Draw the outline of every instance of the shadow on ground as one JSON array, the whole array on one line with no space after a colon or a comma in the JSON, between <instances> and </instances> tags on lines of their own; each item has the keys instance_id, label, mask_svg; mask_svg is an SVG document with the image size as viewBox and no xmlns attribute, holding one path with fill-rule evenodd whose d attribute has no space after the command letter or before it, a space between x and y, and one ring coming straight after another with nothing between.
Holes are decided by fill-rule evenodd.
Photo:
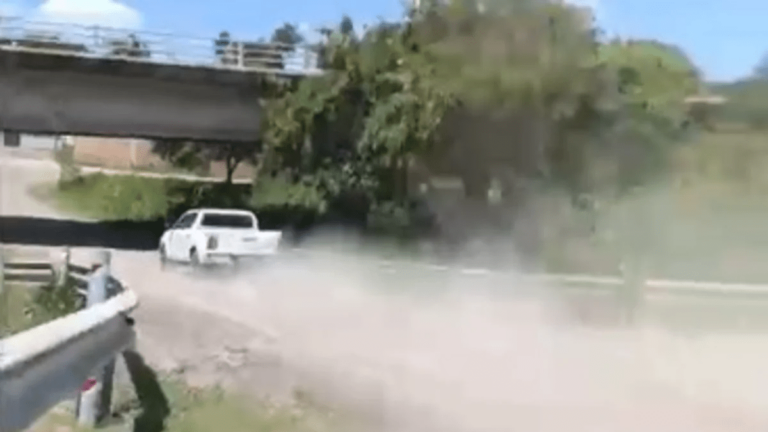
<instances>
[{"instance_id":1,"label":"shadow on ground","mask_svg":"<svg viewBox=\"0 0 768 432\"><path fill-rule=\"evenodd\" d=\"M141 355L134 351L126 351L123 355L141 407L141 414L134 421L133 432L162 432L165 428L165 423L171 412L169 403L156 374L146 363Z\"/></svg>"},{"instance_id":2,"label":"shadow on ground","mask_svg":"<svg viewBox=\"0 0 768 432\"><path fill-rule=\"evenodd\" d=\"M104 247L114 249L145 250L157 250L159 239L163 232L164 220L146 221L111 221L87 222L30 217L10 216L0 216L0 242L4 243L45 246Z\"/></svg>"}]
</instances>

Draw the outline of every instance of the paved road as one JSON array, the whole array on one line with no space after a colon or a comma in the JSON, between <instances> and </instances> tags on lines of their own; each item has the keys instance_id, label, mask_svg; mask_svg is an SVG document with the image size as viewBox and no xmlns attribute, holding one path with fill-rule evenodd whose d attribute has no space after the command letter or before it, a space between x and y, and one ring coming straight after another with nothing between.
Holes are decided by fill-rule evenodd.
<instances>
[{"instance_id":1,"label":"paved road","mask_svg":"<svg viewBox=\"0 0 768 432\"><path fill-rule=\"evenodd\" d=\"M768 425L768 370L763 366L768 355L768 337L739 335L707 335L693 339L652 328L629 331L586 330L559 325L544 299L513 300L495 298L481 290L463 294L458 291L415 297L407 293L379 294L368 288L383 279L381 273L350 258L312 256L275 262L237 276L211 275L192 277L183 271L160 272L154 253L116 251L113 259L116 275L138 293L142 302L136 315L140 339L139 347L150 363L160 369L184 368L190 379L201 384L219 381L255 393L288 397L296 386L365 413L381 432L458 432L523 430L540 431L599 432L665 430L681 432L764 431ZM24 191L40 178L55 178L55 166L2 160L2 214L56 216L51 208L33 201ZM393 272L389 283L413 283L414 274ZM89 252L77 251L76 258Z\"/></svg>"}]
</instances>

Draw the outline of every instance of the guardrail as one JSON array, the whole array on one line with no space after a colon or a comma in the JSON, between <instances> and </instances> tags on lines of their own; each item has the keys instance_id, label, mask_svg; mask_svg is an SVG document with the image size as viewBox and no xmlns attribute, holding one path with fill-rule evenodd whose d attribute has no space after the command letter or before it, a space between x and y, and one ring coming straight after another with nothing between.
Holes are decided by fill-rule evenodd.
<instances>
[{"instance_id":1,"label":"guardrail","mask_svg":"<svg viewBox=\"0 0 768 432\"><path fill-rule=\"evenodd\" d=\"M457 275L481 277L498 276L509 277L516 280L540 283L549 283L567 289L606 290L626 285L626 279L618 275L600 275L560 273L527 273L516 271L508 271L491 268L472 267L455 264L450 265L427 261L411 261L387 259L364 259L371 265L389 269L398 267L405 268L418 268L431 271L452 273ZM745 294L768 295L768 284L686 280L677 280L662 278L647 277L642 282L644 294L689 294L693 295L712 294ZM317 251L297 247L290 249L294 252L343 258L345 255L339 252Z\"/></svg>"},{"instance_id":2,"label":"guardrail","mask_svg":"<svg viewBox=\"0 0 768 432\"><path fill-rule=\"evenodd\" d=\"M0 17L0 50L13 51L23 51L93 58L117 58L127 61L224 69L248 72L273 73L280 75L309 75L322 73L317 67L317 57L315 51L307 46L276 43L231 40L226 34L210 38L149 31L141 31L100 26L87 26L68 23L31 21L21 17Z\"/></svg>"},{"instance_id":3,"label":"guardrail","mask_svg":"<svg viewBox=\"0 0 768 432\"><path fill-rule=\"evenodd\" d=\"M707 281L679 280L649 278L642 281L645 294L663 293L686 294L757 294L768 295L768 285L762 284L731 283ZM531 276L542 281L566 285L597 288L619 287L626 284L626 280L617 276L604 276L569 274L537 274Z\"/></svg>"},{"instance_id":4,"label":"guardrail","mask_svg":"<svg viewBox=\"0 0 768 432\"><path fill-rule=\"evenodd\" d=\"M73 282L84 300L82 309L74 313L0 340L0 432L15 432L24 430L58 403L74 396L78 396L78 423L91 426L108 412L116 356L131 346L135 337L129 314L139 303L135 294L109 275L110 254L104 251L91 267L72 265L67 258L61 264L28 261L0 262L0 291L5 283L38 284Z\"/></svg>"},{"instance_id":5,"label":"guardrail","mask_svg":"<svg viewBox=\"0 0 768 432\"><path fill-rule=\"evenodd\" d=\"M89 282L94 270L94 266L88 267L70 263L70 251L65 251L60 262L43 261L30 259L2 261L2 280L7 282L28 285L46 285L50 284L59 285L70 283L75 285L79 294L85 299L88 293ZM124 289L120 281L108 274L107 285L107 296L112 297Z\"/></svg>"}]
</instances>

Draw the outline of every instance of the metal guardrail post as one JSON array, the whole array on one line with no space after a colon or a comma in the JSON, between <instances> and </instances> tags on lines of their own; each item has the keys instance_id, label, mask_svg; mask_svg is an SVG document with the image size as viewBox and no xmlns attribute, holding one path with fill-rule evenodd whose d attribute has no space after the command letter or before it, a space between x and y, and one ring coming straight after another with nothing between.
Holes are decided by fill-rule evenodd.
<instances>
[{"instance_id":1,"label":"metal guardrail post","mask_svg":"<svg viewBox=\"0 0 768 432\"><path fill-rule=\"evenodd\" d=\"M69 276L69 269L70 265L71 253L70 249L67 247L62 254L61 261L54 263L55 287L63 287L67 284Z\"/></svg>"},{"instance_id":2,"label":"metal guardrail post","mask_svg":"<svg viewBox=\"0 0 768 432\"><path fill-rule=\"evenodd\" d=\"M102 419L106 417L111 409L111 400L116 359L112 359L98 372L96 377L88 380L81 389L77 403L77 420L80 425L88 427L93 427ZM99 252L92 266L93 271L89 279L86 306L88 308L107 300L107 285L110 275L111 252L105 250Z\"/></svg>"}]
</instances>

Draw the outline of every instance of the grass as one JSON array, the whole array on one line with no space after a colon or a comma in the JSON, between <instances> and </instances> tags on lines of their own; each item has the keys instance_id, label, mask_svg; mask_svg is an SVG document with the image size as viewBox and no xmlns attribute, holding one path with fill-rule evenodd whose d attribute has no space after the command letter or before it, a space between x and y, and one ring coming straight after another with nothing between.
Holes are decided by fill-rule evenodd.
<instances>
[{"instance_id":1,"label":"grass","mask_svg":"<svg viewBox=\"0 0 768 432\"><path fill-rule=\"evenodd\" d=\"M35 323L29 318L25 312L32 306L33 302L34 294L32 290L26 287L9 283L5 283L0 298L0 338L6 337L32 327Z\"/></svg>"},{"instance_id":2,"label":"grass","mask_svg":"<svg viewBox=\"0 0 768 432\"><path fill-rule=\"evenodd\" d=\"M123 220L141 221L162 218L175 211L179 206L196 207L202 203L220 206L240 206L238 200L248 196L250 184L227 185L202 181L191 181L173 178L157 178L129 175L109 175L97 173L78 177L55 184L39 184L31 188L30 193L39 200L51 203L63 212L93 219L106 221Z\"/></svg>"},{"instance_id":3,"label":"grass","mask_svg":"<svg viewBox=\"0 0 768 432\"><path fill-rule=\"evenodd\" d=\"M340 431L341 422L327 410L313 406L309 401L300 400L294 404L281 406L251 399L245 396L228 393L217 387L197 388L187 385L180 377L170 375L158 379L159 391L150 402L136 400L124 399L116 409L121 418L107 421L97 429L104 432L122 432L126 431L145 432L312 432ZM77 426L72 411L57 408L40 420L29 432L91 432L92 429Z\"/></svg>"},{"instance_id":4,"label":"grass","mask_svg":"<svg viewBox=\"0 0 768 432\"><path fill-rule=\"evenodd\" d=\"M75 286L67 286L53 290L50 286L29 286L6 282L0 297L0 338L20 332L45 323L62 316L73 312L78 308L79 298L74 291Z\"/></svg>"},{"instance_id":5,"label":"grass","mask_svg":"<svg viewBox=\"0 0 768 432\"><path fill-rule=\"evenodd\" d=\"M170 197L172 188L186 182L170 179L163 179L133 176L94 174L85 176L80 176L70 181L57 184L39 184L32 188L31 194L42 201L51 202L63 212L100 220L144 220L164 216L172 204Z\"/></svg>"}]
</instances>

